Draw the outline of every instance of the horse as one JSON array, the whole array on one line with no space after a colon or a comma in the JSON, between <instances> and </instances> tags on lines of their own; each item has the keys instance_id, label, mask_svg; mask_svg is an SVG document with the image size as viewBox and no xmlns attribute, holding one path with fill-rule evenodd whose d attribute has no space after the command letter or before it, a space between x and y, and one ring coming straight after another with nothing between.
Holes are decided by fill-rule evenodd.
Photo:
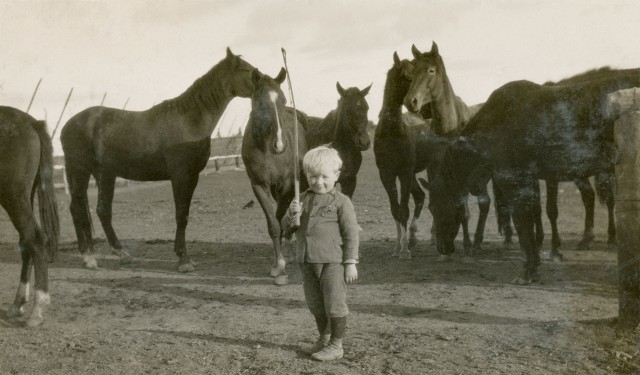
<instances>
[{"instance_id":1,"label":"horse","mask_svg":"<svg viewBox=\"0 0 640 375\"><path fill-rule=\"evenodd\" d=\"M369 92L371 85L361 90L356 87L345 89L337 81L336 86L339 96L337 108L331 111L323 118L309 116L306 138L309 149L325 144L331 144L338 152L343 162L340 176L337 182L340 184L342 192L350 198L352 198L357 182L357 175L362 162L362 152L369 149L371 142L367 131L368 119L367 114L369 107L365 97Z\"/></svg>"},{"instance_id":2,"label":"horse","mask_svg":"<svg viewBox=\"0 0 640 375\"><path fill-rule=\"evenodd\" d=\"M286 99L279 85L286 79L286 71L283 67L275 79L256 70L252 73L252 81L255 89L251 98L252 108L243 138L241 155L254 193L266 217L268 232L273 244L275 258L270 273L277 285L287 284L287 276L285 272L286 263L282 251L282 231L280 223L294 197L295 168L302 172L302 159L307 150L305 134L306 116L300 112L294 112L285 106ZM306 190L308 183L301 172L300 188ZM296 120L298 128L297 153L295 149L296 141L294 136ZM271 196L275 199L277 206L275 213L272 205Z\"/></svg>"},{"instance_id":3,"label":"horse","mask_svg":"<svg viewBox=\"0 0 640 375\"><path fill-rule=\"evenodd\" d=\"M608 214L608 246L615 245L616 239L614 189L615 184L613 180L614 170L601 170L595 176L595 192L592 187L588 177L575 178L574 183L580 192L585 211L584 232L576 247L579 251L588 249L595 238L594 231L594 213L596 192L601 202L606 203ZM557 226L558 210L557 201L559 180L550 177L546 182L547 197L546 202L546 212L550 222L552 234L550 258L554 260L562 260L563 256L559 251L562 242ZM610 67L591 70L557 82L544 82L544 86L554 86L587 82L611 71ZM507 207L501 206L496 199L496 209L505 212L499 216L498 228L505 236L505 247L511 247L512 229L510 223L510 215ZM536 243L541 247L544 236L540 217L536 221ZM496 189L495 194L501 194Z\"/></svg>"},{"instance_id":4,"label":"horse","mask_svg":"<svg viewBox=\"0 0 640 375\"><path fill-rule=\"evenodd\" d=\"M447 74L443 59L436 43L432 42L431 51L422 53L414 44L411 49L414 61L410 85L404 97L403 102L406 108L413 113L429 113L431 120L432 136L449 138L450 143L461 132L469 121L481 108L482 104L467 106L462 99L456 96ZM465 252L465 261L469 261L474 252L480 249L483 238L485 225L491 202L488 193L485 189L478 197L478 202L480 215L478 221L473 244L470 243L466 225L469 217L468 207L458 213L464 217L464 234L463 245ZM441 260L447 260L454 248L445 246L440 242L437 248L441 255ZM427 171L427 176L432 176L443 155L443 151L440 151L436 162Z\"/></svg>"},{"instance_id":5,"label":"horse","mask_svg":"<svg viewBox=\"0 0 640 375\"><path fill-rule=\"evenodd\" d=\"M59 234L59 217L53 182L53 150L46 124L15 108L0 105L0 204L6 211L19 234L19 247L22 259L22 265L19 285L14 302L9 308L7 314L9 318L16 318L23 315L25 305L29 297L29 284L32 264L35 272L35 303L29 316L26 321L26 325L31 327L40 325L44 321L43 314L44 309L50 302L48 287L48 261L53 261L57 253ZM37 193L38 199L40 225L36 220L34 214L34 198Z\"/></svg>"},{"instance_id":6,"label":"horse","mask_svg":"<svg viewBox=\"0 0 640 375\"><path fill-rule=\"evenodd\" d=\"M432 42L431 51L423 53L413 45L411 50L415 60L411 83L403 101L404 105L410 112L417 113L421 111L427 106L432 116L432 127L437 135L443 135L463 128L481 107L481 105L467 106L455 93L448 77L444 63L436 43Z\"/></svg>"},{"instance_id":7,"label":"horse","mask_svg":"<svg viewBox=\"0 0 640 375\"><path fill-rule=\"evenodd\" d=\"M61 140L65 158L65 168L71 196L70 208L80 250L86 268L98 268L93 252L92 226L87 197L87 191L90 175L94 176L98 189L97 212L108 241L114 252L119 253L121 261L129 260L129 254L124 250L112 226L112 203L116 177L140 181L170 180L175 204L176 231L174 245L175 252L179 259L178 270L182 272L194 271L194 266L187 254L185 234L192 195L197 185L200 171L204 169L210 156L210 137L228 103L235 97L249 97L253 91L251 74L255 68L227 48L226 57L198 79L182 94L143 111L128 111L100 106L88 108L75 115L66 123L61 132Z\"/></svg>"},{"instance_id":8,"label":"horse","mask_svg":"<svg viewBox=\"0 0 640 375\"><path fill-rule=\"evenodd\" d=\"M387 78L384 89L383 102L374 136L374 153L381 180L389 199L392 215L396 223L397 237L393 255L403 259L411 259L411 250L417 242L416 237L417 223L424 204L425 194L416 181L416 173L426 170L432 170L441 158L441 151L446 143L439 137L434 137L429 120L423 120L419 117L402 113L402 103L411 81L412 63L408 60L400 60L396 52L393 56L394 63L387 73ZM412 221L407 235L407 224L409 216L408 200L410 193L414 200L414 211ZM396 181L400 182L400 191L398 192ZM471 243L467 236L465 243Z\"/></svg>"},{"instance_id":9,"label":"horse","mask_svg":"<svg viewBox=\"0 0 640 375\"><path fill-rule=\"evenodd\" d=\"M539 250L534 237L535 206L540 202L538 179L561 181L574 180L613 170L615 163L613 132L615 118L606 114L606 99L608 94L623 89L640 86L640 69L611 70L580 82L546 86L523 80L508 83L495 90L481 109L462 132L462 137L446 151L448 162L443 164L436 174L430 190L437 208L434 212L438 233L446 242L453 242L460 223L452 213L460 203L458 198L468 190L475 193L491 179L504 196L511 211L521 247L526 257L521 275L512 281L517 284L528 284L540 280L538 269L540 262Z\"/></svg>"}]
</instances>

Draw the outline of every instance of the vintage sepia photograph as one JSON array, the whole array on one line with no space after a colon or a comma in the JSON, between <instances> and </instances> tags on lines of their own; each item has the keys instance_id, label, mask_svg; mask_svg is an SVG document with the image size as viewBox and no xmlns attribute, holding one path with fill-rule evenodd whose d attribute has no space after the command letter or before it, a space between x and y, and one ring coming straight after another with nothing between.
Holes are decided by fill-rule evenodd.
<instances>
[{"instance_id":1,"label":"vintage sepia photograph","mask_svg":"<svg viewBox=\"0 0 640 375\"><path fill-rule=\"evenodd\" d=\"M640 48L637 41L640 4L637 0L132 0L0 0L0 361L0 374L221 374L411 375L416 374L640 374Z\"/></svg>"}]
</instances>

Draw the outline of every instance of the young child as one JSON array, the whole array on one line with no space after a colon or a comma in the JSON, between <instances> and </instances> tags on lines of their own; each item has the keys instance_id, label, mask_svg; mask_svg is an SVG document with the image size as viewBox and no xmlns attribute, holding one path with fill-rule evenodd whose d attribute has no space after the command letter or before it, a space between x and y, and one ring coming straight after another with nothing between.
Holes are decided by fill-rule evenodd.
<instances>
[{"instance_id":1,"label":"young child","mask_svg":"<svg viewBox=\"0 0 640 375\"><path fill-rule=\"evenodd\" d=\"M358 262L359 230L353 205L349 198L335 189L335 184L339 176L342 162L336 150L325 146L320 146L307 152L303 160L303 168L309 184L309 189L301 194L300 202L294 200L291 204L282 224L287 238L295 231L296 239L296 258L301 270L305 297L309 309L314 316L319 334L319 338L314 345L302 349L315 359L323 362L343 358L342 340L345 333L348 310L346 302L347 283L355 282L358 276L356 266ZM294 227L296 214L301 214L299 228Z\"/></svg>"}]
</instances>

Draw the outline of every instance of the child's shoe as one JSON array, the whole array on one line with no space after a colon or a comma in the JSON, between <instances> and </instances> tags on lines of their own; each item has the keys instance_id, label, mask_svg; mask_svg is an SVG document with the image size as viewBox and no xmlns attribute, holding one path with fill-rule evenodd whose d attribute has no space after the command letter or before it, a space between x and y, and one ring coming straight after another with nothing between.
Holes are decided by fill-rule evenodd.
<instances>
[{"instance_id":1,"label":"child's shoe","mask_svg":"<svg viewBox=\"0 0 640 375\"><path fill-rule=\"evenodd\" d=\"M329 337L328 335L326 336L320 336L315 343L306 345L303 345L301 348L304 353L309 354L313 354L318 352L325 348L329 343Z\"/></svg>"},{"instance_id":2,"label":"child's shoe","mask_svg":"<svg viewBox=\"0 0 640 375\"><path fill-rule=\"evenodd\" d=\"M321 350L311 355L312 358L319 361L329 361L339 359L343 357L343 349L341 345L338 345L332 342L328 342L330 343Z\"/></svg>"}]
</instances>

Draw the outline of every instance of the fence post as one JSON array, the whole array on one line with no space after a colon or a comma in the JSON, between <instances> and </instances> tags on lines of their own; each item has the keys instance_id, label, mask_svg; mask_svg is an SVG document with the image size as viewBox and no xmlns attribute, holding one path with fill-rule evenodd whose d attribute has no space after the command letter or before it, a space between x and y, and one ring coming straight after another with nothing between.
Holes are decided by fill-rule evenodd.
<instances>
[{"instance_id":1,"label":"fence post","mask_svg":"<svg viewBox=\"0 0 640 375\"><path fill-rule=\"evenodd\" d=\"M615 119L614 131L616 151L618 162L615 167L616 189L616 197L615 201L616 209L618 270L619 278L619 309L618 328L626 331L634 330L640 321L640 169L640 89L634 88L618 91L609 95L607 106L608 117Z\"/></svg>"}]
</instances>

